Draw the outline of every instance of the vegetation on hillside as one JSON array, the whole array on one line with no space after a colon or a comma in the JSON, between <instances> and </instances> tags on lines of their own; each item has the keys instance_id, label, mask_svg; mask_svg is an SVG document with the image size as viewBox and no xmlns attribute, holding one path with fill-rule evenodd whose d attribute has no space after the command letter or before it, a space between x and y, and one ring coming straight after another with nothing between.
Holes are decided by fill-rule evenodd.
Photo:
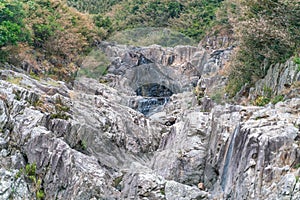
<instances>
[{"instance_id":1,"label":"vegetation on hillside","mask_svg":"<svg viewBox=\"0 0 300 200\"><path fill-rule=\"evenodd\" d=\"M69 80L81 66L85 56L88 55L94 44L103 39L107 39L109 35L117 38L119 31L125 40L127 35L133 33L128 29L138 28L134 30L152 30L152 34L141 35L139 42L147 44L150 40L161 44L165 46L173 46L181 42L184 44L193 44L192 36L198 42L204 34L213 24L215 17L215 12L220 4L221 0L194 0L190 1L152 0L116 0L112 1L102 0L89 0L85 1L81 0L3 0L0 4L0 63L7 62L28 71L30 73L37 75L47 75L57 79ZM162 37L153 37L156 34ZM130 39L127 43L131 44Z\"/></svg>"},{"instance_id":2,"label":"vegetation on hillside","mask_svg":"<svg viewBox=\"0 0 300 200\"><path fill-rule=\"evenodd\" d=\"M80 11L84 13L97 14L103 14L111 10L111 7L116 4L122 1L123 0L68 0L67 2L69 6L73 7Z\"/></svg>"},{"instance_id":3,"label":"vegetation on hillside","mask_svg":"<svg viewBox=\"0 0 300 200\"><path fill-rule=\"evenodd\" d=\"M18 42L22 41L26 41L26 33L25 26L23 21L23 17L26 15L25 14L22 9L22 4L18 1L13 1L3 0L3 2L0 2L0 48L10 44L15 44Z\"/></svg>"},{"instance_id":4,"label":"vegetation on hillside","mask_svg":"<svg viewBox=\"0 0 300 200\"><path fill-rule=\"evenodd\" d=\"M93 58L98 55L92 53L88 56L94 44L103 39L110 39L124 44L145 45L156 43L166 46L173 46L180 43L185 44L195 43L190 38L197 42L201 40L208 32L216 34L222 29L226 33L233 34L239 44L231 61L229 72L229 83L226 91L233 97L245 83L252 85L255 81L264 76L270 63L283 62L293 56L299 56L300 40L300 0L194 0L188 1L178 0L174 1L168 0L70 0L1 0L0 5L0 62L7 62L21 67L31 73L37 74L42 73L60 79L69 79L82 67L78 74L87 74L84 57ZM97 58L92 69L101 75L106 72L105 62L100 62Z\"/></svg>"},{"instance_id":5,"label":"vegetation on hillside","mask_svg":"<svg viewBox=\"0 0 300 200\"><path fill-rule=\"evenodd\" d=\"M223 5L222 12L220 15L219 20L233 29L235 35L239 42L239 45L237 49L230 68L229 77L229 82L227 90L232 97L234 95L239 91L241 87L247 83L251 85L257 80L265 76L269 66L272 63L284 62L292 56L299 54L300 50L300 2L297 0L275 0L226 0Z\"/></svg>"},{"instance_id":6,"label":"vegetation on hillside","mask_svg":"<svg viewBox=\"0 0 300 200\"><path fill-rule=\"evenodd\" d=\"M65 1L61 0L21 0L5 0L0 3L0 48L1 62L5 61L18 66L30 68L29 72L49 74L53 76L53 78L66 79L70 78L80 64L81 57L87 53L95 41L101 40L106 35L106 31L102 27L97 27L93 20L89 15L80 13L76 9L68 7Z\"/></svg>"},{"instance_id":7,"label":"vegetation on hillside","mask_svg":"<svg viewBox=\"0 0 300 200\"><path fill-rule=\"evenodd\" d=\"M179 0L175 1L167 0L118 0L112 1L102 0L98 1L92 0L83 1L79 0L68 0L69 5L73 6L84 12L88 12L94 14L98 14L98 21L103 22L104 20L107 29L111 32L143 27L166 27L180 32L199 41L206 31L212 27L215 17L215 13L220 4L224 0L195 0L187 1Z\"/></svg>"}]
</instances>

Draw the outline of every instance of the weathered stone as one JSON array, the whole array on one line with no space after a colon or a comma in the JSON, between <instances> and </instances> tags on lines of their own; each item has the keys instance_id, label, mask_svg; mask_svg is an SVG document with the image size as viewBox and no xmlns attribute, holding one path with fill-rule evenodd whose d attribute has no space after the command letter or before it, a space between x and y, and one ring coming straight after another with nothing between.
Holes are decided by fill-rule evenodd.
<instances>
[{"instance_id":1,"label":"weathered stone","mask_svg":"<svg viewBox=\"0 0 300 200\"><path fill-rule=\"evenodd\" d=\"M0 199L14 199L18 200L29 199L33 199L36 197L28 190L28 186L27 184L23 179L19 178L17 179L15 178L17 171L8 171L2 168L0 168Z\"/></svg>"},{"instance_id":2,"label":"weathered stone","mask_svg":"<svg viewBox=\"0 0 300 200\"><path fill-rule=\"evenodd\" d=\"M289 60L285 63L281 64L275 64L270 66L266 76L262 79L257 81L257 82L254 89L253 87L249 96L251 97L255 97L258 95L267 95L263 93L268 89L271 89L274 93L274 95L281 94L293 88L290 88L293 84L300 81L300 71L298 71L298 67L299 65L295 63L291 60ZM299 96L299 92L297 96L298 98Z\"/></svg>"},{"instance_id":3,"label":"weathered stone","mask_svg":"<svg viewBox=\"0 0 300 200\"><path fill-rule=\"evenodd\" d=\"M294 114L289 112L288 108L295 107L299 102L292 101L284 103L284 107L277 110L270 107L262 109L256 108L250 118L242 123L236 122L238 124L230 137L224 137L224 133L221 133L225 143L221 143L220 147L216 149L213 145L210 150L208 160L216 165L209 164L208 168L211 167L218 170L219 177L217 182L215 178L207 177L207 180L215 180L215 189L219 191L218 193L224 192L223 198L245 199L257 197L265 199L271 199L283 197L285 192L289 199L293 194L291 188L294 183L288 184L281 174L290 174L286 177L295 177L291 169L292 163L299 163L299 156L295 156L297 151L298 146L294 144L294 139L298 133L298 129L293 125L294 121L298 119L298 115L299 111ZM272 183L274 180L281 189L274 191ZM218 143L214 140L218 137L214 137L212 144ZM241 107L236 109L243 110L248 108L241 108ZM218 133L212 133L212 135L218 135ZM213 158L217 159L215 162Z\"/></svg>"},{"instance_id":4,"label":"weathered stone","mask_svg":"<svg viewBox=\"0 0 300 200\"><path fill-rule=\"evenodd\" d=\"M165 191L166 196L166 200L176 200L174 199L183 200L202 199L208 199L208 195L207 193L200 190L196 187L192 187L178 183L174 181L167 181Z\"/></svg>"},{"instance_id":5,"label":"weathered stone","mask_svg":"<svg viewBox=\"0 0 300 200\"><path fill-rule=\"evenodd\" d=\"M133 163L131 167L124 177L122 177L122 198L125 199L165 199L165 185L166 181L163 177L155 175L155 173L150 169L138 163Z\"/></svg>"},{"instance_id":6,"label":"weathered stone","mask_svg":"<svg viewBox=\"0 0 300 200\"><path fill-rule=\"evenodd\" d=\"M230 54L231 48L212 51L194 47L183 47L165 48L157 46L135 48L124 46L107 44L102 47L112 61L109 72L105 80L110 80L107 85L99 83L96 79L76 78L73 88L62 82L49 82L45 80L35 80L26 75L8 70L0 70L0 74L3 78L0 82L0 186L0 199L6 199L13 194L16 199L32 199L36 196L32 183L22 176L16 180L15 173L29 164L37 164L36 176L42 180L42 188L45 194L45 199L181 199L299 199L299 175L300 152L299 148L300 100L297 95L276 104L264 107L232 105L226 104L220 106L216 100L212 101L209 95L226 85L226 78L216 75ZM139 112L140 102L149 100L145 98L169 98L166 102L150 111L149 117ZM288 84L293 81L291 65L287 65L284 77ZM203 97L197 99L191 88L197 85L203 89Z\"/></svg>"}]
</instances>

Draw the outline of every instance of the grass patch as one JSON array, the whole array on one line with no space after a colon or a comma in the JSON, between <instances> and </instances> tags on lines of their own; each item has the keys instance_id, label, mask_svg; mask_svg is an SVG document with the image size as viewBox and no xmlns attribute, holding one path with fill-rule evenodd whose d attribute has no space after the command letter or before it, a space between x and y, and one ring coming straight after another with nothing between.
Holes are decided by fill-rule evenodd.
<instances>
[{"instance_id":1,"label":"grass patch","mask_svg":"<svg viewBox=\"0 0 300 200\"><path fill-rule=\"evenodd\" d=\"M294 63L296 63L298 65L300 65L300 57L296 57L293 59Z\"/></svg>"},{"instance_id":2,"label":"grass patch","mask_svg":"<svg viewBox=\"0 0 300 200\"><path fill-rule=\"evenodd\" d=\"M21 77L8 77L6 80L6 81L11 83L12 84L16 85L20 85L20 82L24 79Z\"/></svg>"},{"instance_id":3,"label":"grass patch","mask_svg":"<svg viewBox=\"0 0 300 200\"><path fill-rule=\"evenodd\" d=\"M55 87L59 87L60 85L61 84L56 81L52 79L49 79L45 82L48 84Z\"/></svg>"},{"instance_id":4,"label":"grass patch","mask_svg":"<svg viewBox=\"0 0 300 200\"><path fill-rule=\"evenodd\" d=\"M218 104L221 104L223 99L224 93L224 91L222 90L218 90L212 93L210 98Z\"/></svg>"},{"instance_id":5,"label":"grass patch","mask_svg":"<svg viewBox=\"0 0 300 200\"><path fill-rule=\"evenodd\" d=\"M300 168L300 163L298 163L292 168L296 169Z\"/></svg>"},{"instance_id":6,"label":"grass patch","mask_svg":"<svg viewBox=\"0 0 300 200\"><path fill-rule=\"evenodd\" d=\"M40 76L32 72L29 73L31 74L29 74L31 78L36 79L34 80L40 81L41 78L39 77Z\"/></svg>"},{"instance_id":7,"label":"grass patch","mask_svg":"<svg viewBox=\"0 0 300 200\"><path fill-rule=\"evenodd\" d=\"M271 103L275 105L276 104L279 102L283 101L284 100L284 96L282 95L278 95L274 97L271 101Z\"/></svg>"}]
</instances>

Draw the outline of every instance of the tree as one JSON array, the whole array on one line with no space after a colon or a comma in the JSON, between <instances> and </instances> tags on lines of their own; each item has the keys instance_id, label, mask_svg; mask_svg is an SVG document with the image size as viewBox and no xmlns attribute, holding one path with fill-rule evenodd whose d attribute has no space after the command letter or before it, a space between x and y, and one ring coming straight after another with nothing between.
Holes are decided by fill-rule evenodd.
<instances>
[{"instance_id":1,"label":"tree","mask_svg":"<svg viewBox=\"0 0 300 200\"><path fill-rule=\"evenodd\" d=\"M16 0L3 0L0 4L0 47L2 47L11 44L15 44L20 41L24 41L26 36L26 34L24 34L24 27L23 20L24 14L22 6L23 4L20 2Z\"/></svg>"}]
</instances>

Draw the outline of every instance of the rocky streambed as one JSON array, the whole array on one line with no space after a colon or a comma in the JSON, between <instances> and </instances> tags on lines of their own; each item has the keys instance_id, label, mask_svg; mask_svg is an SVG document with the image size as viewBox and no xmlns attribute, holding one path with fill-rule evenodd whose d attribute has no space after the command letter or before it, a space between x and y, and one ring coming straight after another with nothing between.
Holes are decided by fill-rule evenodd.
<instances>
[{"instance_id":1,"label":"rocky streambed","mask_svg":"<svg viewBox=\"0 0 300 200\"><path fill-rule=\"evenodd\" d=\"M181 46L173 48L166 48L155 46L137 48L104 43L100 47L109 57L112 63L105 78L105 85L94 79L82 78L76 79L73 85L49 79L37 80L27 75L6 69L0 70L0 199L34 199L40 197L46 199L163 199L171 200L212 199L300 199L299 167L300 159L300 137L299 133L300 117L300 98L296 93L275 105L270 104L264 107L235 105L231 104L218 105L205 95L200 100L193 92L195 86L208 90L223 84L225 79L218 73L223 67L231 52L232 48L207 51L197 47ZM292 83L299 81L300 73L294 70ZM292 69L296 67L291 60L287 66Z\"/></svg>"}]
</instances>

